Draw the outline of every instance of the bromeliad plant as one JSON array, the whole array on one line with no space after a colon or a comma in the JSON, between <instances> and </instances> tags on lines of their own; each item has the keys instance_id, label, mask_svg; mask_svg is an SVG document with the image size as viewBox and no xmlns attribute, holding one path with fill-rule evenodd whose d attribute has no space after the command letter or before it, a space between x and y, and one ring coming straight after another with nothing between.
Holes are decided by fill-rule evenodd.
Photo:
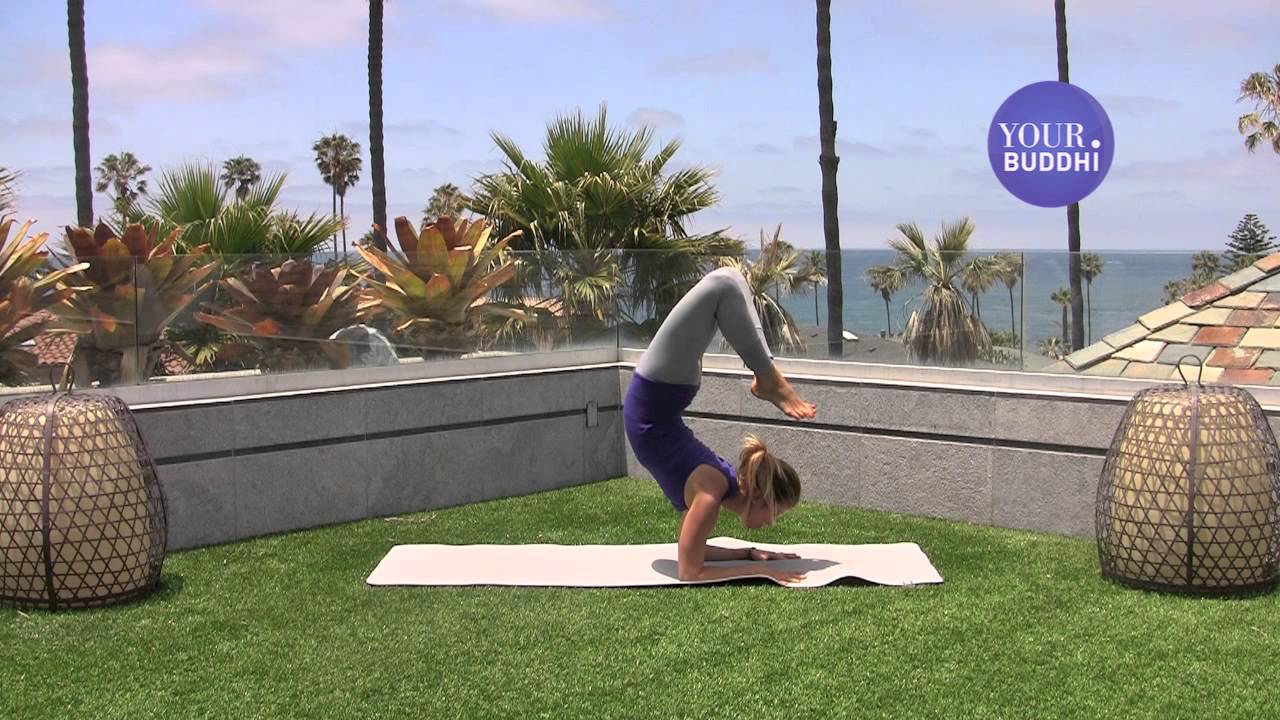
<instances>
[{"instance_id":1,"label":"bromeliad plant","mask_svg":"<svg viewBox=\"0 0 1280 720\"><path fill-rule=\"evenodd\" d=\"M207 307L210 312L195 312L196 319L240 338L224 348L225 357L255 353L258 366L269 371L301 370L328 367L339 369L349 365L351 356L347 347L330 339L334 333L357 322L362 306L363 293L357 285L344 283L350 271L336 266L322 267L304 259L287 261L277 266L261 262L254 263L242 277L225 278L218 284L239 304L228 308Z\"/></svg>"},{"instance_id":2,"label":"bromeliad plant","mask_svg":"<svg viewBox=\"0 0 1280 720\"><path fill-rule=\"evenodd\" d=\"M42 275L36 275L45 265L49 253L41 249L47 240L47 232L27 238L32 222L23 224L9 241L14 220L3 217L0 221L0 383L17 384L37 363L37 357L22 346L28 341L49 330L52 320L51 309L66 302L79 288L68 284L74 275L88 266L82 263Z\"/></svg>"},{"instance_id":3,"label":"bromeliad plant","mask_svg":"<svg viewBox=\"0 0 1280 720\"><path fill-rule=\"evenodd\" d=\"M389 314L397 324L395 328L407 341L422 349L425 355L457 355L477 347L482 318L495 315L518 320L527 320L526 311L511 304L484 299L487 293L512 279L516 273L516 262L502 257L507 245L522 232L517 231L492 244L489 240L493 228L484 220L471 221L442 217L418 231L405 216L395 219L396 234L400 247L399 253L393 248L383 251L371 246L356 246L364 258L383 278L364 277L370 289L366 310L369 314Z\"/></svg>"},{"instance_id":4,"label":"bromeliad plant","mask_svg":"<svg viewBox=\"0 0 1280 720\"><path fill-rule=\"evenodd\" d=\"M81 227L67 227L67 238L75 258L88 266L80 277L85 287L53 311L61 317L63 326L81 334L76 350L77 376L104 384L120 381L133 384L149 376L157 357L156 348L169 324L207 288L215 268L203 245L189 248L183 256L173 252L182 232L175 228L160 242L157 227L148 229L138 222L127 226L121 238L103 222L94 231Z\"/></svg>"}]
</instances>

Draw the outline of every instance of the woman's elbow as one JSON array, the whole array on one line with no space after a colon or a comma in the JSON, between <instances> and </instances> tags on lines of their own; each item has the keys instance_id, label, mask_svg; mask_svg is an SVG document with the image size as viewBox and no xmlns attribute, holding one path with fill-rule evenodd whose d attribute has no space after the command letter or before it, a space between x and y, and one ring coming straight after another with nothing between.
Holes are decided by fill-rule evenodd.
<instances>
[{"instance_id":1,"label":"woman's elbow","mask_svg":"<svg viewBox=\"0 0 1280 720\"><path fill-rule=\"evenodd\" d=\"M680 564L678 571L678 579L683 582L695 581L701 578L702 572L701 566L696 568L689 564Z\"/></svg>"}]
</instances>

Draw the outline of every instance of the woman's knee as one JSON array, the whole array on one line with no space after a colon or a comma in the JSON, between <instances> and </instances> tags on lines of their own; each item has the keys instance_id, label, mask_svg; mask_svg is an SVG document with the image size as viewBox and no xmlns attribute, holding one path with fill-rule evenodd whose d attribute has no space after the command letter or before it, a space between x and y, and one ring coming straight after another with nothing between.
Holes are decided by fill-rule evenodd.
<instances>
[{"instance_id":1,"label":"woman's knee","mask_svg":"<svg viewBox=\"0 0 1280 720\"><path fill-rule=\"evenodd\" d=\"M740 271L731 267L721 267L709 273L706 278L718 291L725 292L743 293L746 286L746 282Z\"/></svg>"}]
</instances>

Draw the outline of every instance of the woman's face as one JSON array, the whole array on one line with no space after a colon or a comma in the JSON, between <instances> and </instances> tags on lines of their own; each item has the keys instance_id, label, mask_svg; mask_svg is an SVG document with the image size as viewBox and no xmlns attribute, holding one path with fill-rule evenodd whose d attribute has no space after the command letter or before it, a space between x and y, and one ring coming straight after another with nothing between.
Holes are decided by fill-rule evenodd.
<instances>
[{"instance_id":1,"label":"woman's face","mask_svg":"<svg viewBox=\"0 0 1280 720\"><path fill-rule=\"evenodd\" d=\"M767 503L763 498L755 497L750 503L742 514L743 525L749 529L755 529L772 526L778 517L791 508L780 505L776 507L776 513L771 513Z\"/></svg>"}]
</instances>

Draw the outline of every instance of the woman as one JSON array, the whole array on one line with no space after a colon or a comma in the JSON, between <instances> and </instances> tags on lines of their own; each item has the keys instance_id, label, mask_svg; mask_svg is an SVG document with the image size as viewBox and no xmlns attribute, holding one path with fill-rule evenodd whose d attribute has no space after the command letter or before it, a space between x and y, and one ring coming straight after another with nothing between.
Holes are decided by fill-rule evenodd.
<instances>
[{"instance_id":1,"label":"woman","mask_svg":"<svg viewBox=\"0 0 1280 720\"><path fill-rule=\"evenodd\" d=\"M628 439L639 462L652 474L675 509L682 511L678 547L679 579L686 581L705 581L763 574L785 583L801 580L804 574L767 565L768 560L798 557L792 554L767 552L758 549L734 550L707 545L722 507L738 514L747 528L765 527L798 503L800 495L799 477L790 465L772 455L757 437L746 438L735 467L699 442L680 417L700 388L701 359L717 328L755 375L751 388L754 396L770 402L795 420L815 417L816 406L803 400L775 367L744 277L732 268L721 268L705 276L681 299L659 329L636 368L624 402L624 419ZM706 561L753 560L758 562L730 567L708 567Z\"/></svg>"}]
</instances>

